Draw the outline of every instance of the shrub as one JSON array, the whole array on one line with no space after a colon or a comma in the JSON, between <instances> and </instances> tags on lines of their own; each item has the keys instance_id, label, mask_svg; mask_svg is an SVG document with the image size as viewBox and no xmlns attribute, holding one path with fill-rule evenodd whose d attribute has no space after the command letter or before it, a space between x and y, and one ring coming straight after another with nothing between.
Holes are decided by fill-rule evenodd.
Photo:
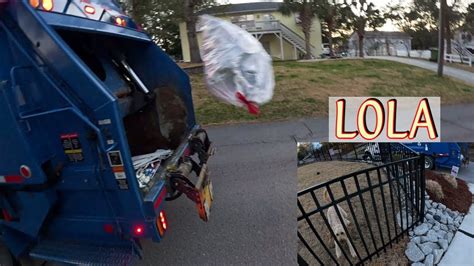
<instances>
[{"instance_id":1,"label":"shrub","mask_svg":"<svg viewBox=\"0 0 474 266\"><path fill-rule=\"evenodd\" d=\"M444 196L443 191L441 186L438 182L431 180L427 180L426 183L426 190L435 196L435 199L440 200L444 198Z\"/></svg>"},{"instance_id":2,"label":"shrub","mask_svg":"<svg viewBox=\"0 0 474 266\"><path fill-rule=\"evenodd\" d=\"M444 179L454 188L457 188L458 186L457 179L449 174L443 174Z\"/></svg>"}]
</instances>

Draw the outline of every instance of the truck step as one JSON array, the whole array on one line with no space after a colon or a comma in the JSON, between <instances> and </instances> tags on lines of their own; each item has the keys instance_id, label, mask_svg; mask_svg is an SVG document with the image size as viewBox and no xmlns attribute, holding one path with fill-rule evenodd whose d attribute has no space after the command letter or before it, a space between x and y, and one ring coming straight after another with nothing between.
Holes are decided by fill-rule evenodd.
<instances>
[{"instance_id":1,"label":"truck step","mask_svg":"<svg viewBox=\"0 0 474 266\"><path fill-rule=\"evenodd\" d=\"M47 240L41 242L31 250L30 255L31 257L48 261L79 265L132 265L138 258L138 257L131 243L127 246L117 246L91 245L88 243L83 243L64 241L53 241Z\"/></svg>"}]
</instances>

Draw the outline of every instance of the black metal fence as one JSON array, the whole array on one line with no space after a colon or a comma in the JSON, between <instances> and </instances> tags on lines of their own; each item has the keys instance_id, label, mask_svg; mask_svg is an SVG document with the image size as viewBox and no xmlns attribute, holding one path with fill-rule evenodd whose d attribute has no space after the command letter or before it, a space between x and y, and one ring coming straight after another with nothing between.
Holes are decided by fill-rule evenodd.
<instances>
[{"instance_id":1,"label":"black metal fence","mask_svg":"<svg viewBox=\"0 0 474 266\"><path fill-rule=\"evenodd\" d=\"M322 161L342 160L349 161L356 161L379 162L385 163L397 160L414 157L418 155L417 153L408 147L400 143L321 143L316 146L311 148L309 153L304 159L299 161L298 164L301 165Z\"/></svg>"},{"instance_id":2,"label":"black metal fence","mask_svg":"<svg viewBox=\"0 0 474 266\"><path fill-rule=\"evenodd\" d=\"M419 155L409 158L401 158L409 153L393 151L386 153L383 149L395 147L382 145L378 147L380 152L380 161L391 160L384 157L388 156L397 160L339 177L303 190L298 193L298 236L299 240L298 263L303 264L361 264L383 251L387 251L394 243L399 241L413 227L424 219L424 193L425 189L424 170L424 155ZM340 253L335 250L340 246Z\"/></svg>"}]
</instances>

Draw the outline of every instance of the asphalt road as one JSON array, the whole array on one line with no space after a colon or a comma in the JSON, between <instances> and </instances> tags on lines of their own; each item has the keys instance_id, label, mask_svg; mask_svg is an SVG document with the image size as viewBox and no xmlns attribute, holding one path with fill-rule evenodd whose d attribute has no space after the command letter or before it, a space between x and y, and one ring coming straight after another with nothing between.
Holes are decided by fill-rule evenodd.
<instances>
[{"instance_id":1,"label":"asphalt road","mask_svg":"<svg viewBox=\"0 0 474 266\"><path fill-rule=\"evenodd\" d=\"M199 219L192 202L183 197L168 204L166 208L168 217L169 229L163 242L158 244L150 242L144 243L144 260L140 261L139 265L211 265L248 264L292 265L296 264L297 225L296 218L296 139L312 135L311 129L302 121L276 123L241 125L208 128L210 136L217 148L217 152L210 163L211 176L213 180L215 200L209 223L204 223Z\"/></svg>"}]
</instances>

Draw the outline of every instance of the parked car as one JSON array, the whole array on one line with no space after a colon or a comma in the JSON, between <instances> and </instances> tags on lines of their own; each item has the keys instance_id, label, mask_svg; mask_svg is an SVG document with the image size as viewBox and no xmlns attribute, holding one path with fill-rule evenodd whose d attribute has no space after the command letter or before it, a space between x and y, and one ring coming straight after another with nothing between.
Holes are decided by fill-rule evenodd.
<instances>
[{"instance_id":1,"label":"parked car","mask_svg":"<svg viewBox=\"0 0 474 266\"><path fill-rule=\"evenodd\" d=\"M322 44L322 48L323 50L322 55L326 56L330 56L330 45L328 43L324 43Z\"/></svg>"}]
</instances>

